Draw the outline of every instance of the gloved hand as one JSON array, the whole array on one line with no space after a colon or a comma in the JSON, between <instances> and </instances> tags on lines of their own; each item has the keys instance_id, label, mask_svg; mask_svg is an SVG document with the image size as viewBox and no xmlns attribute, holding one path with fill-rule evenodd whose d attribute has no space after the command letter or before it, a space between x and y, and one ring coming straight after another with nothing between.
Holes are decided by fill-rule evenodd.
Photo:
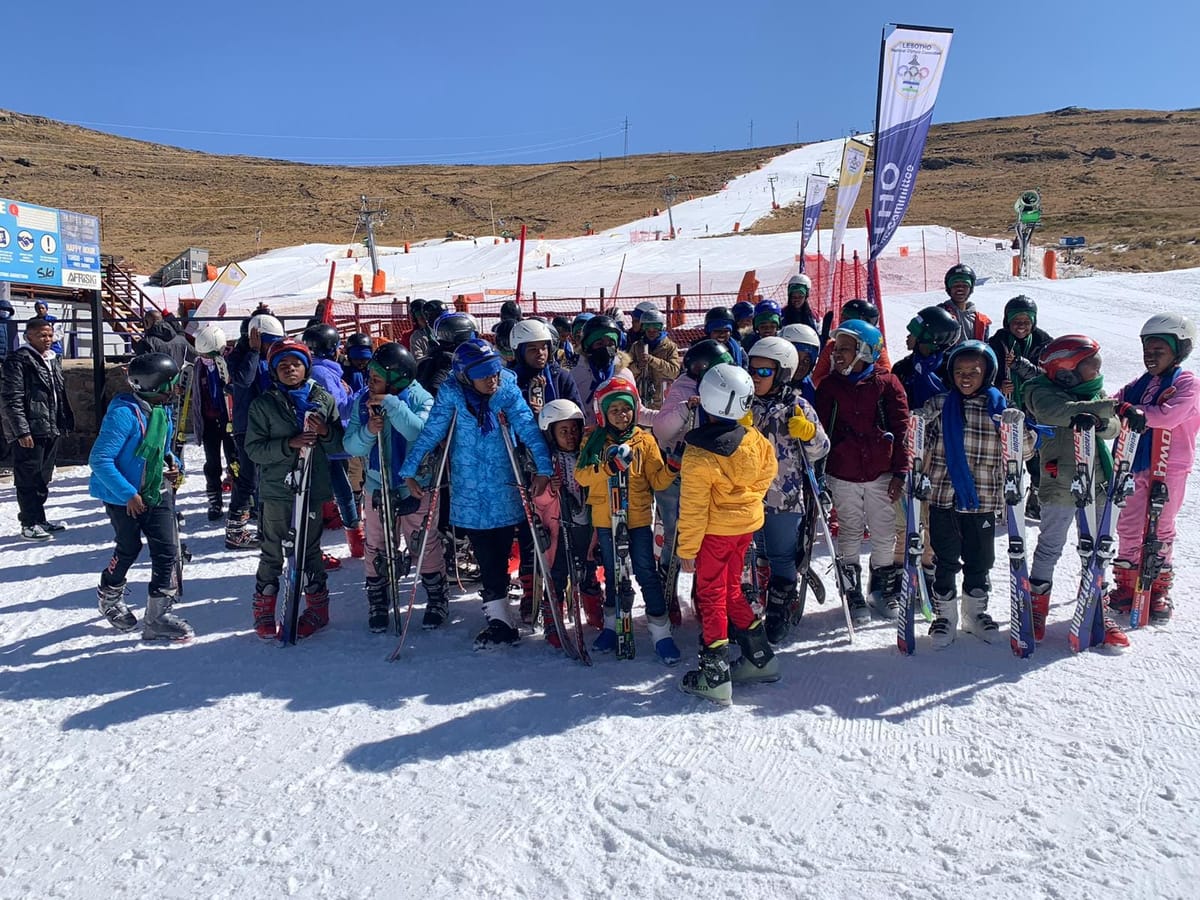
<instances>
[{"instance_id":1,"label":"gloved hand","mask_svg":"<svg viewBox=\"0 0 1200 900\"><path fill-rule=\"evenodd\" d=\"M794 408L794 414L788 421L788 432L791 437L798 440L806 442L810 440L815 436L817 426L804 415L799 406Z\"/></svg>"},{"instance_id":2,"label":"gloved hand","mask_svg":"<svg viewBox=\"0 0 1200 900\"><path fill-rule=\"evenodd\" d=\"M1070 425L1077 430L1092 429L1099 427L1101 423L1100 419L1096 416L1090 413L1079 413L1071 418Z\"/></svg>"},{"instance_id":3,"label":"gloved hand","mask_svg":"<svg viewBox=\"0 0 1200 900\"><path fill-rule=\"evenodd\" d=\"M1021 381L1029 381L1039 376L1041 371L1036 364L1029 360L1022 357L1015 357L1009 365L1009 371L1018 377Z\"/></svg>"},{"instance_id":4,"label":"gloved hand","mask_svg":"<svg viewBox=\"0 0 1200 900\"><path fill-rule=\"evenodd\" d=\"M1121 402L1116 408L1117 415L1128 424L1130 429L1137 433L1143 432L1147 426L1145 411L1128 403Z\"/></svg>"},{"instance_id":5,"label":"gloved hand","mask_svg":"<svg viewBox=\"0 0 1200 900\"><path fill-rule=\"evenodd\" d=\"M628 444L620 444L609 447L606 452L607 460L607 468L610 474L617 474L628 470L633 460L633 450Z\"/></svg>"}]
</instances>

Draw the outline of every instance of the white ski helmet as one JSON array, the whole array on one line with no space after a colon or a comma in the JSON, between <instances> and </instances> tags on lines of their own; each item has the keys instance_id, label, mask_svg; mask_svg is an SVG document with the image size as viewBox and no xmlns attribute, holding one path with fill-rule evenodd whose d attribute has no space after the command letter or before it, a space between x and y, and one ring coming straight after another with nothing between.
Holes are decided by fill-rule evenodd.
<instances>
[{"instance_id":1,"label":"white ski helmet","mask_svg":"<svg viewBox=\"0 0 1200 900\"><path fill-rule=\"evenodd\" d=\"M631 316L632 317L640 318L644 313L657 311L658 308L656 303L652 301L642 301L636 305Z\"/></svg>"},{"instance_id":2,"label":"white ski helmet","mask_svg":"<svg viewBox=\"0 0 1200 900\"><path fill-rule=\"evenodd\" d=\"M279 319L272 315L264 313L252 316L248 324L249 330L257 329L261 336L269 336L277 339L281 339L286 336L285 330Z\"/></svg>"},{"instance_id":3,"label":"white ski helmet","mask_svg":"<svg viewBox=\"0 0 1200 900\"><path fill-rule=\"evenodd\" d=\"M811 348L810 355L814 356L818 355L820 350L820 340L816 331L809 326L803 324L796 323L783 326L778 336L795 346L799 353L800 347Z\"/></svg>"},{"instance_id":4,"label":"white ski helmet","mask_svg":"<svg viewBox=\"0 0 1200 900\"><path fill-rule=\"evenodd\" d=\"M797 350L789 341L779 336L770 336L757 340L748 352L750 358L760 358L769 359L775 362L778 368L777 377L774 383L776 386L789 383L797 369L799 363Z\"/></svg>"},{"instance_id":5,"label":"white ski helmet","mask_svg":"<svg viewBox=\"0 0 1200 900\"><path fill-rule=\"evenodd\" d=\"M578 405L569 399L555 399L544 405L538 416L538 426L543 431L547 431L555 424L559 422L576 420L583 423L585 419L583 413Z\"/></svg>"},{"instance_id":6,"label":"white ski helmet","mask_svg":"<svg viewBox=\"0 0 1200 900\"><path fill-rule=\"evenodd\" d=\"M220 327L214 324L204 324L196 333L194 339L194 346L197 353L202 356L209 356L220 354L224 349L227 343L226 335Z\"/></svg>"},{"instance_id":7,"label":"white ski helmet","mask_svg":"<svg viewBox=\"0 0 1200 900\"><path fill-rule=\"evenodd\" d=\"M812 285L811 279L805 273L800 273L790 277L788 283L788 291L790 292L792 288L798 286L803 290L806 298L811 293Z\"/></svg>"},{"instance_id":8,"label":"white ski helmet","mask_svg":"<svg viewBox=\"0 0 1200 900\"><path fill-rule=\"evenodd\" d=\"M547 323L538 319L523 319L513 324L508 340L510 347L516 350L523 344L545 342L549 342L551 353L557 348L557 335Z\"/></svg>"},{"instance_id":9,"label":"white ski helmet","mask_svg":"<svg viewBox=\"0 0 1200 900\"><path fill-rule=\"evenodd\" d=\"M1177 362L1182 363L1191 353L1195 342L1196 330L1191 320L1177 313L1158 313L1147 320L1141 329L1140 336L1143 341L1149 337L1158 337L1169 339L1168 343L1174 342Z\"/></svg>"},{"instance_id":10,"label":"white ski helmet","mask_svg":"<svg viewBox=\"0 0 1200 900\"><path fill-rule=\"evenodd\" d=\"M703 410L709 415L715 418L737 420L741 419L748 409L754 394L753 382L747 371L736 365L724 363L712 367L704 375L699 386L700 403Z\"/></svg>"}]
</instances>

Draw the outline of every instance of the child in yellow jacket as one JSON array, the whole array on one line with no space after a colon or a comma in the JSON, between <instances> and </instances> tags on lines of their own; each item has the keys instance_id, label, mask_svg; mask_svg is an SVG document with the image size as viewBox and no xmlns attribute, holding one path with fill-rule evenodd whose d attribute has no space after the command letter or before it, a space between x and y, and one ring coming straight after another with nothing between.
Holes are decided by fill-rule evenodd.
<instances>
[{"instance_id":1,"label":"child in yellow jacket","mask_svg":"<svg viewBox=\"0 0 1200 900\"><path fill-rule=\"evenodd\" d=\"M605 591L604 628L592 647L599 652L612 652L617 646L616 620L617 580L609 486L610 478L622 471L627 472L629 553L633 571L642 593L648 626L658 656L665 665L676 665L680 659L680 653L672 637L663 588L655 563L653 549L652 509L653 491L666 489L676 476L665 464L653 435L636 424L639 397L635 385L626 378L613 377L598 386L595 393L602 426L593 431L580 452L576 478L580 485L588 490L588 502L605 572ZM633 602L632 596L619 598L627 611Z\"/></svg>"},{"instance_id":2,"label":"child in yellow jacket","mask_svg":"<svg viewBox=\"0 0 1200 900\"><path fill-rule=\"evenodd\" d=\"M725 363L710 368L699 384L700 404L705 415L700 426L687 434L681 470L681 493L677 551L682 571L695 574L697 612L701 622L702 645L698 670L687 672L680 684L681 690L726 706L732 702L732 683L775 682L781 677L762 624L741 592L742 564L754 533L764 525L764 498L779 469L773 446L755 429L742 424L754 395L754 383L745 369ZM728 646L731 633L743 652L731 670L728 658Z\"/></svg>"}]
</instances>

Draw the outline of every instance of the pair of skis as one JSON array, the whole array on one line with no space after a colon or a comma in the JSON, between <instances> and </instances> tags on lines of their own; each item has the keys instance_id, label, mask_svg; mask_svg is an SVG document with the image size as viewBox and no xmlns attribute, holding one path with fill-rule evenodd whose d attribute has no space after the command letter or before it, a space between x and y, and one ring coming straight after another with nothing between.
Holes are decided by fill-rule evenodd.
<instances>
[{"instance_id":1,"label":"pair of skis","mask_svg":"<svg viewBox=\"0 0 1200 900\"><path fill-rule=\"evenodd\" d=\"M1105 491L1102 506L1097 511L1094 466L1096 445L1095 429L1090 422L1074 426L1075 476L1070 487L1076 504L1076 521L1078 532L1078 550L1082 564L1081 578L1069 634L1069 643L1072 650L1078 652L1103 644L1105 639L1104 608L1104 572L1114 556L1112 529L1113 508L1123 506L1133 487L1132 464L1140 438L1139 433L1131 430L1126 423L1115 444L1113 475ZM1160 430L1156 430L1156 445Z\"/></svg>"},{"instance_id":2,"label":"pair of skis","mask_svg":"<svg viewBox=\"0 0 1200 900\"><path fill-rule=\"evenodd\" d=\"M628 525L629 488L627 471L621 470L608 477L610 520L614 558L614 571L616 579L616 628L617 642L615 654L617 659L634 659L636 650L632 630L632 608L634 600L633 576Z\"/></svg>"},{"instance_id":3,"label":"pair of skis","mask_svg":"<svg viewBox=\"0 0 1200 900\"><path fill-rule=\"evenodd\" d=\"M1001 415L1001 432L1003 475L1003 495L1006 504L1010 585L1010 644L1013 654L1020 658L1029 658L1034 652L1036 644L1033 621L1032 598L1027 559L1025 517L1027 494L1025 481L1026 471L1024 456L1025 417L1021 410L1009 407Z\"/></svg>"},{"instance_id":4,"label":"pair of skis","mask_svg":"<svg viewBox=\"0 0 1200 900\"><path fill-rule=\"evenodd\" d=\"M1165 562L1162 553L1164 543L1158 538L1158 522L1168 499L1168 488L1166 482L1167 462L1170 450L1171 432L1164 428L1155 428L1152 432L1149 493L1141 550L1141 557L1130 614L1130 628L1136 629L1144 626L1149 620L1149 616L1152 584L1162 572ZM1132 492L1132 476L1130 476L1128 492Z\"/></svg>"},{"instance_id":5,"label":"pair of skis","mask_svg":"<svg viewBox=\"0 0 1200 900\"><path fill-rule=\"evenodd\" d=\"M907 437L909 454L912 461L906 484L905 513L905 550L903 582L901 591L899 616L897 620L897 647L903 654L913 655L916 648L915 622L918 608L928 620L933 616L927 585L922 568L924 542L921 530L921 504L929 499L931 488L924 461L927 419L918 411L911 415Z\"/></svg>"},{"instance_id":6,"label":"pair of skis","mask_svg":"<svg viewBox=\"0 0 1200 900\"><path fill-rule=\"evenodd\" d=\"M283 609L281 619L280 642L283 646L296 644L301 595L305 571L308 535L314 515L309 509L313 451L310 445L300 449L292 470L286 477L285 482L294 494L292 513L289 529L280 543L285 559L279 594L283 601ZM304 429L308 428L308 419L306 415Z\"/></svg>"},{"instance_id":7,"label":"pair of skis","mask_svg":"<svg viewBox=\"0 0 1200 900\"><path fill-rule=\"evenodd\" d=\"M809 489L816 500L816 527L829 551L834 571L835 580L841 601L850 643L854 641L854 629L846 587L842 572L842 562L838 555L830 523L830 517L832 509L832 501L827 492L823 491L817 479L815 469L805 453L801 452L798 455Z\"/></svg>"},{"instance_id":8,"label":"pair of skis","mask_svg":"<svg viewBox=\"0 0 1200 900\"><path fill-rule=\"evenodd\" d=\"M443 477L445 472L456 422L456 414L451 419L441 453L435 466L431 483L425 490L431 491L430 502L421 523L419 538L410 539L406 555L411 554L412 543L419 543L415 561L415 575L407 609L402 626L399 604L399 581L413 564L413 559L406 560L405 573L400 574L396 553L394 529L395 519L390 497L390 470L384 463L384 436L388 428L381 431L378 437L380 461L384 526L384 549L381 553L385 568L398 642L388 658L390 662L396 661L401 655L411 620L418 587L421 583L420 572L428 545L431 527L436 521Z\"/></svg>"}]
</instances>

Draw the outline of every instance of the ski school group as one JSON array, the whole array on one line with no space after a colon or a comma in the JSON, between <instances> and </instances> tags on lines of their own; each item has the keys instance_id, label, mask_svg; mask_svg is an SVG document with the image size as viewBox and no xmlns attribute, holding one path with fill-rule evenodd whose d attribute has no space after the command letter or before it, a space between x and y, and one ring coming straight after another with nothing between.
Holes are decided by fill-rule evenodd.
<instances>
[{"instance_id":1,"label":"ski school group","mask_svg":"<svg viewBox=\"0 0 1200 900\"><path fill-rule=\"evenodd\" d=\"M777 681L781 670L773 651L799 626L809 592L824 603L825 589L812 561L817 535L833 553L836 586L850 634L876 617L895 625L900 650L914 652L916 614L926 616L933 648L947 647L960 631L990 643L1001 633L989 610L997 530L1006 526L1011 574L1009 637L1014 653L1027 657L1045 634L1055 569L1074 521L1083 571L1077 589L1062 590L1073 650L1129 645L1117 615L1128 615L1131 628L1171 618L1172 545L1200 421L1195 377L1180 367L1194 348L1195 326L1180 314L1154 314L1140 330L1145 373L1110 395L1104 391L1100 345L1084 334L1051 337L1038 327L1036 302L1023 294L1008 301L999 328L972 302L975 273L958 264L945 275L947 301L921 310L907 325L908 357L891 366L872 303L857 298L842 306L837 327L812 316L807 276L792 276L783 307L770 300L709 309L702 338L683 351L669 337L662 309L642 303L623 324L620 313L525 319L511 301L489 340L469 314L414 300L408 346L353 334L343 344L335 327L317 322L293 339L268 311L248 318L231 349L219 327L206 324L194 337L194 361L182 367L165 352L136 356L129 365L129 392L112 401L91 454L91 493L106 503L117 545L98 589L100 611L121 632L137 628L124 577L147 539L152 565L145 639L187 640L193 629L171 609L182 589L182 554L172 495L182 476L174 422L190 408L205 461L210 520L226 517L226 547L259 553L252 605L257 636L290 644L318 633L330 621L326 568L341 564L320 551L325 511L335 502L352 553L364 566L368 629L400 635L393 658L401 653L420 587L425 630L448 620L448 582L477 582L485 621L475 648L514 644L522 634L510 613L510 591L519 593L520 623L542 628L545 642L586 663L595 652L634 657L633 582L639 585L651 647L668 667L682 659L671 632L690 598L702 631L699 661L679 682L683 690L727 706L735 684ZM1037 545L1027 566L1025 518L1041 521ZM228 512L223 511L221 452L233 477ZM519 585L509 584L514 544ZM859 556L870 537L866 572Z\"/></svg>"}]
</instances>

